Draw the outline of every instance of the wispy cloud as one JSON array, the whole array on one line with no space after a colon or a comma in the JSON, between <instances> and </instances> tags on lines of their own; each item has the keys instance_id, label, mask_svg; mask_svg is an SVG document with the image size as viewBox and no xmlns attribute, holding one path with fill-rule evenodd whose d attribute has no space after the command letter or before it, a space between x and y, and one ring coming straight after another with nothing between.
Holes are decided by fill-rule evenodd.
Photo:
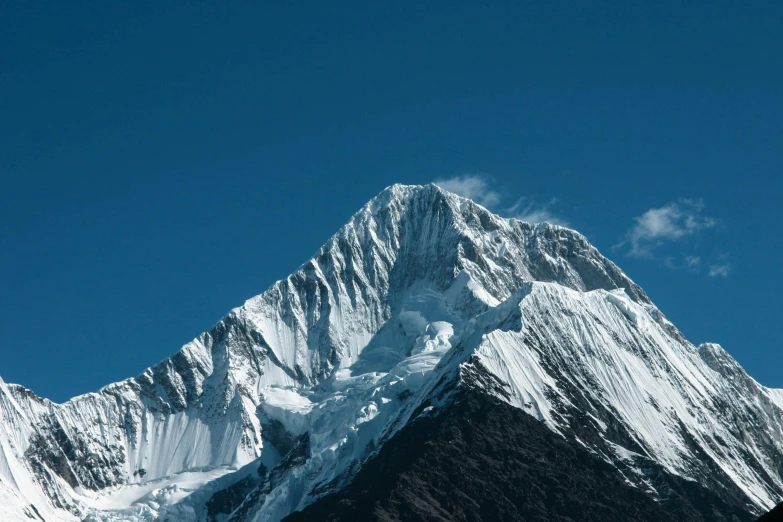
<instances>
[{"instance_id":1,"label":"wispy cloud","mask_svg":"<svg viewBox=\"0 0 783 522\"><path fill-rule=\"evenodd\" d=\"M727 278L733 267L729 264L718 264L709 266L708 277L720 277Z\"/></svg>"},{"instance_id":2,"label":"wispy cloud","mask_svg":"<svg viewBox=\"0 0 783 522\"><path fill-rule=\"evenodd\" d=\"M663 267L676 270L685 270L695 273L705 273L710 277L727 277L733 269L727 253L721 253L704 256L697 254L700 245L703 241L703 232L716 227L720 223L717 219L703 214L704 203L700 200L681 199L656 208L650 209L634 219L634 223L621 242L613 248L626 247L628 256L652 259L659 261Z\"/></svg>"},{"instance_id":3,"label":"wispy cloud","mask_svg":"<svg viewBox=\"0 0 783 522\"><path fill-rule=\"evenodd\" d=\"M708 267L708 277L720 277L727 278L730 273L734 268L732 263L730 262L729 257L726 253L723 253L718 256L717 260Z\"/></svg>"},{"instance_id":4,"label":"wispy cloud","mask_svg":"<svg viewBox=\"0 0 783 522\"><path fill-rule=\"evenodd\" d=\"M701 257L697 256L685 256L686 265L688 269L694 270L698 270L700 266L701 262Z\"/></svg>"},{"instance_id":5,"label":"wispy cloud","mask_svg":"<svg viewBox=\"0 0 783 522\"><path fill-rule=\"evenodd\" d=\"M511 215L521 221L532 223L547 222L563 226L569 226L568 222L560 217L553 213L552 208L557 202L556 198L551 199L550 201L544 204L540 204L527 197L522 197L511 207L507 210Z\"/></svg>"},{"instance_id":6,"label":"wispy cloud","mask_svg":"<svg viewBox=\"0 0 783 522\"><path fill-rule=\"evenodd\" d=\"M693 272L699 272L701 268L701 257L682 254L679 256L668 256L663 259L663 265L667 268L678 270L687 270Z\"/></svg>"},{"instance_id":7,"label":"wispy cloud","mask_svg":"<svg viewBox=\"0 0 783 522\"><path fill-rule=\"evenodd\" d=\"M563 226L568 226L568 222L554 213L553 208L557 203L556 199L552 199L546 203L542 204L530 197L522 197L509 207L503 205L501 193L494 189L489 178L481 175L464 175L446 179L440 179L433 182L445 190L467 198L504 215L510 216L529 223L547 222Z\"/></svg>"},{"instance_id":8,"label":"wispy cloud","mask_svg":"<svg viewBox=\"0 0 783 522\"><path fill-rule=\"evenodd\" d=\"M442 179L434 181L435 184L448 191L472 200L481 205L487 207L491 207L499 204L501 199L499 193L492 189L486 177L478 175L464 175L446 179Z\"/></svg>"},{"instance_id":9,"label":"wispy cloud","mask_svg":"<svg viewBox=\"0 0 783 522\"><path fill-rule=\"evenodd\" d=\"M714 227L717 223L716 219L701 214L705 204L700 201L683 199L658 208L652 208L634 219L635 224L627 234L621 245L630 244L628 255L639 257L652 257L653 251L667 242L677 241L706 229Z\"/></svg>"}]
</instances>

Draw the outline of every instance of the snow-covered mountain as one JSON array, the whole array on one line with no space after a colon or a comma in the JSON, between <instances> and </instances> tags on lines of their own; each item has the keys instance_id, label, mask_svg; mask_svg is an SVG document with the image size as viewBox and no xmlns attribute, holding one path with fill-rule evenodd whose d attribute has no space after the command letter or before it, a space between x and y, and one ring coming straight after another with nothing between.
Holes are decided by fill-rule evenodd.
<instances>
[{"instance_id":1,"label":"snow-covered mountain","mask_svg":"<svg viewBox=\"0 0 783 522\"><path fill-rule=\"evenodd\" d=\"M783 392L758 385L719 345L692 346L624 273L573 230L544 223L534 225L497 216L477 204L436 187L394 185L368 203L300 269L230 313L179 352L135 377L57 405L24 388L0 381L0 521L96 521L277 521L345 487L362 467L416 417L436 414L464 389L478 390L525 412L612 466L626 483L664 504L670 491L655 477L661 473L692 481L747 512L760 513L783 498Z\"/></svg>"}]
</instances>

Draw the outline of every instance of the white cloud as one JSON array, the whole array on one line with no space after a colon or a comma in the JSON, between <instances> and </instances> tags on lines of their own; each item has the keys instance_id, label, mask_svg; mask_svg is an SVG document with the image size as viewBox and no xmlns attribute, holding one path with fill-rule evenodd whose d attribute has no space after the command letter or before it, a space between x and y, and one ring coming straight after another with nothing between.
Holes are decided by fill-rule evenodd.
<instances>
[{"instance_id":1,"label":"white cloud","mask_svg":"<svg viewBox=\"0 0 783 522\"><path fill-rule=\"evenodd\" d=\"M698 270L701 262L701 258L698 256L685 256L685 260L687 268L691 270Z\"/></svg>"},{"instance_id":2,"label":"white cloud","mask_svg":"<svg viewBox=\"0 0 783 522\"><path fill-rule=\"evenodd\" d=\"M442 179L434 181L435 184L448 191L472 200L481 205L487 207L492 207L500 202L500 195L495 191L491 189L485 177L474 175L465 175L463 176L458 176L448 179Z\"/></svg>"},{"instance_id":3,"label":"white cloud","mask_svg":"<svg viewBox=\"0 0 783 522\"><path fill-rule=\"evenodd\" d=\"M727 256L724 255L720 257L723 259L720 262L710 265L708 271L708 277L721 277L726 278L733 269L733 265L725 260Z\"/></svg>"},{"instance_id":4,"label":"white cloud","mask_svg":"<svg viewBox=\"0 0 783 522\"><path fill-rule=\"evenodd\" d=\"M688 236L692 236L702 230L715 226L718 222L713 218L702 215L703 202L684 199L679 201L670 203L660 208L654 208L635 218L635 225L627 234L625 243L630 243L629 255L640 257L651 257L653 250L665 243L679 240Z\"/></svg>"},{"instance_id":5,"label":"white cloud","mask_svg":"<svg viewBox=\"0 0 783 522\"><path fill-rule=\"evenodd\" d=\"M550 208L558 202L554 198L545 204L539 204L525 197L518 200L508 211L515 218L528 223L535 223L546 222L563 226L568 226L568 222L554 214Z\"/></svg>"},{"instance_id":6,"label":"white cloud","mask_svg":"<svg viewBox=\"0 0 783 522\"><path fill-rule=\"evenodd\" d=\"M569 226L567 221L553 213L552 208L558 201L554 198L545 204L541 204L528 197L519 198L513 206L506 208L501 208L501 194L491 187L488 178L478 175L464 175L446 179L437 180L433 182L443 189L457 194L489 208L493 208L500 213L530 223L547 222L563 226Z\"/></svg>"},{"instance_id":7,"label":"white cloud","mask_svg":"<svg viewBox=\"0 0 783 522\"><path fill-rule=\"evenodd\" d=\"M701 263L701 256L692 256L684 254L681 254L682 261L678 260L680 256L668 256L663 259L663 265L664 267L676 270L686 270L697 273L700 271Z\"/></svg>"}]
</instances>

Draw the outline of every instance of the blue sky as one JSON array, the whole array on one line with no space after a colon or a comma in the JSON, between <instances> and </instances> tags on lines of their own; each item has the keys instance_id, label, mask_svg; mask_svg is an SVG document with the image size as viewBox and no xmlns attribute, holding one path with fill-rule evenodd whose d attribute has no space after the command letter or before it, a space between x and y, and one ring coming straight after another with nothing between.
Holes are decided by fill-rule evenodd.
<instances>
[{"instance_id":1,"label":"blue sky","mask_svg":"<svg viewBox=\"0 0 783 522\"><path fill-rule=\"evenodd\" d=\"M172 353L227 312L299 266L365 202L389 184L437 181L478 199L500 214L556 220L579 230L632 277L693 342L718 341L764 384L783 387L781 237L783 182L783 35L775 25L783 13L779 2L665 2L558 2L541 4L456 2L446 9L436 3L184 2L4 2L0 21L0 376L58 401L134 374Z\"/></svg>"}]
</instances>

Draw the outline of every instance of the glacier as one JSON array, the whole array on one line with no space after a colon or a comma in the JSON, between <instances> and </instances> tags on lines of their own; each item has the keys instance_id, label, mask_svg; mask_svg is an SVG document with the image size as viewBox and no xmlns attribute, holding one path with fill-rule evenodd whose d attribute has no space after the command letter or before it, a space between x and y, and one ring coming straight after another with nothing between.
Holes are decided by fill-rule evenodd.
<instances>
[{"instance_id":1,"label":"glacier","mask_svg":"<svg viewBox=\"0 0 783 522\"><path fill-rule=\"evenodd\" d=\"M7 521L277 521L344 487L368 459L418 415L434 415L463 387L477 388L524 412L616 467L628 484L663 502L667 494L650 474L651 464L720 493L753 514L774 506L783 496L783 391L760 386L720 345L692 345L648 298L646 293L576 231L546 223L532 224L495 215L478 204L437 187L393 185L365 205L297 271L229 313L212 328L138 376L56 405L19 385L0 383L0 519Z\"/></svg>"}]
</instances>

